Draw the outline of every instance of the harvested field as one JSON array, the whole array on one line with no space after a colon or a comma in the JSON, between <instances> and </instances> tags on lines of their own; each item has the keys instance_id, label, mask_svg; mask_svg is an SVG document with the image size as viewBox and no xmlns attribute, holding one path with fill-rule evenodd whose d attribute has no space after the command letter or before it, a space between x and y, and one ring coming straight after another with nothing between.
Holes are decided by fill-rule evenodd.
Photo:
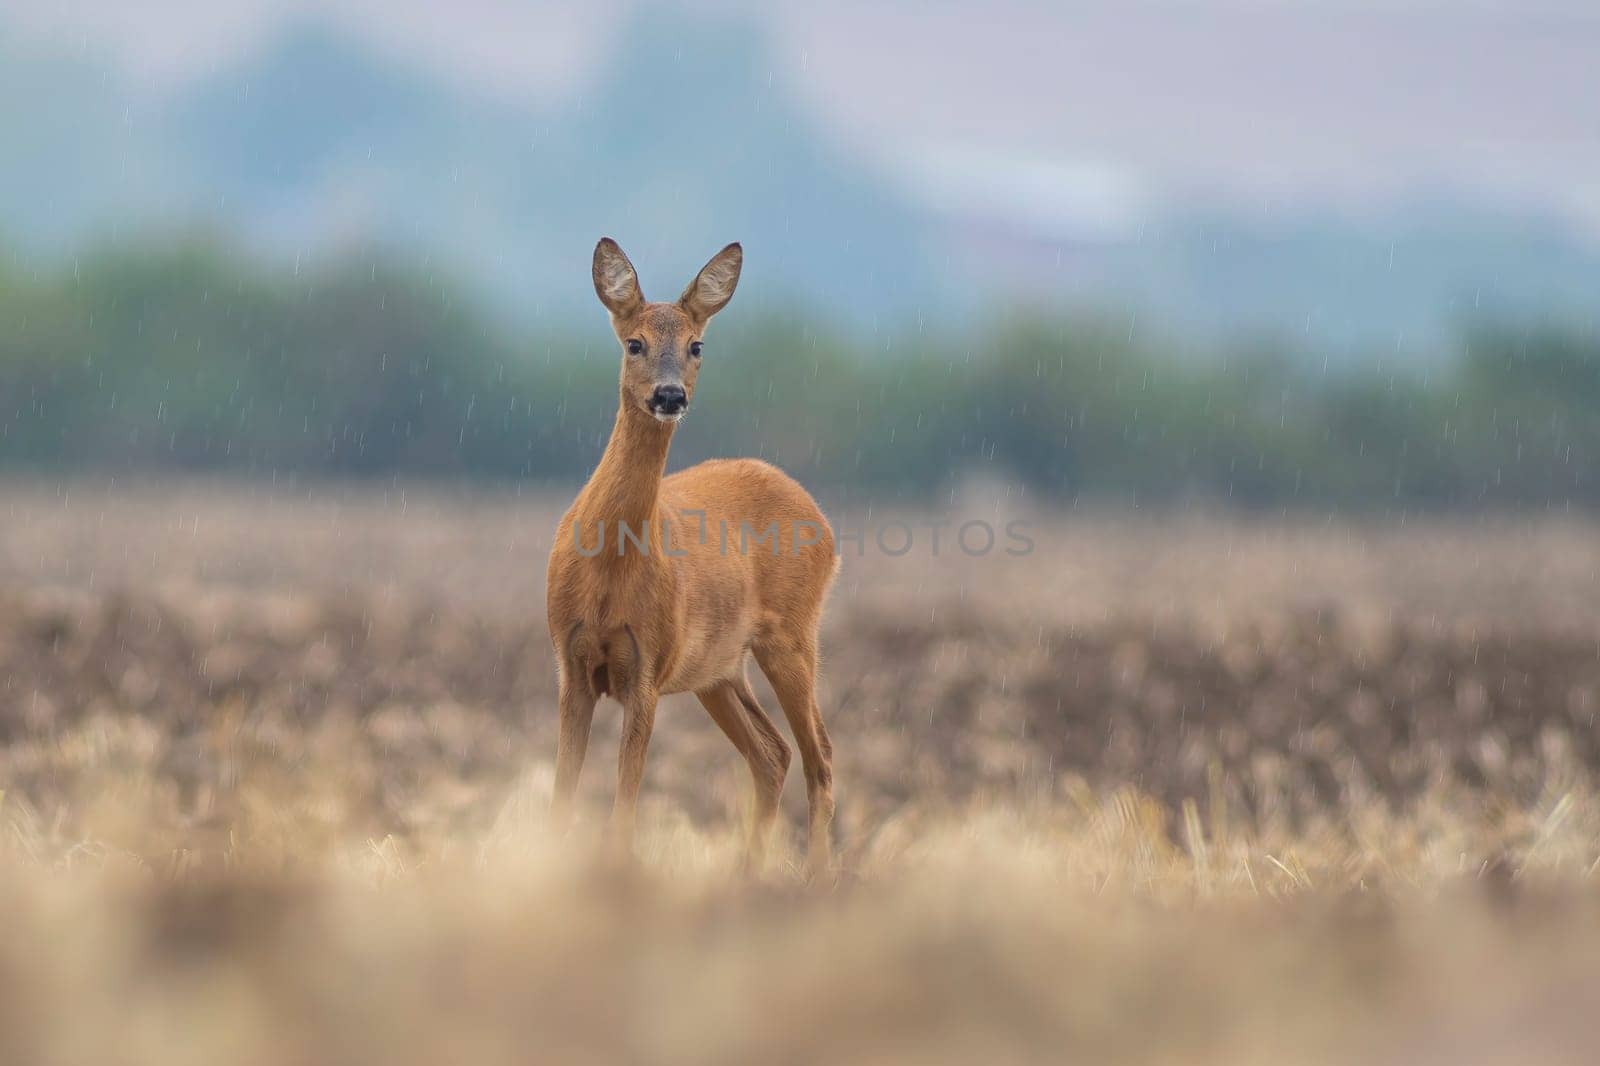
<instances>
[{"instance_id":1,"label":"harvested field","mask_svg":"<svg viewBox=\"0 0 1600 1066\"><path fill-rule=\"evenodd\" d=\"M14 920L0 934L0 1057L29 1062L844 1061L1587 1061L1596 1027L1584 1007L1600 985L1595 865L1600 859L1600 528L1574 518L1371 521L1049 512L992 499L961 501L954 518L1030 519L1031 555L876 551L871 531L894 519L921 530L928 515L834 514L838 527L866 531L863 555L847 554L824 631L824 710L836 743L838 883L802 885L792 839L758 882L735 874L748 779L742 763L691 697L671 697L658 720L644 784L640 865L613 870L588 852L608 804L619 715L601 705L575 837L555 842L542 829L555 740L554 669L543 620L543 563L559 500L421 489L11 484L0 491L0 895ZM785 836L797 837L805 801L797 770L786 788Z\"/></svg>"}]
</instances>

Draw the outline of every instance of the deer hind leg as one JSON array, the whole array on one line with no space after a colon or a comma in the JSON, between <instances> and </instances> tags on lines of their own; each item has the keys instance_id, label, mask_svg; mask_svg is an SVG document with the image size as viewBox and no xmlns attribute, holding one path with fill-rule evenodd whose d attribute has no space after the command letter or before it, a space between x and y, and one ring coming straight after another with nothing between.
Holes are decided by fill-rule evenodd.
<instances>
[{"instance_id":1,"label":"deer hind leg","mask_svg":"<svg viewBox=\"0 0 1600 1066\"><path fill-rule=\"evenodd\" d=\"M779 797L791 758L790 749L757 701L746 680L742 678L722 682L695 694L712 718L748 762L755 788L755 802L745 861L747 870L758 872L763 866L766 849L777 814Z\"/></svg>"},{"instance_id":2,"label":"deer hind leg","mask_svg":"<svg viewBox=\"0 0 1600 1066\"><path fill-rule=\"evenodd\" d=\"M755 650L756 657L779 699L798 746L806 779L809 808L807 870L813 876L825 873L831 864L831 826L834 810L831 743L815 700L818 657L814 638L783 643L777 642Z\"/></svg>"}]
</instances>

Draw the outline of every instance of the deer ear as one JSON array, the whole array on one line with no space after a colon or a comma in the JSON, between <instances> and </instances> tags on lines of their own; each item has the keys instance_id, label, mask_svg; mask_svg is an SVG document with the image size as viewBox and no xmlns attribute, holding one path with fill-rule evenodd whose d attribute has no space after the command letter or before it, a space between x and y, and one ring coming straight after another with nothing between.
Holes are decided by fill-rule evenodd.
<instances>
[{"instance_id":1,"label":"deer ear","mask_svg":"<svg viewBox=\"0 0 1600 1066\"><path fill-rule=\"evenodd\" d=\"M678 302L680 307L694 319L703 323L726 306L733 296L742 269L742 246L736 242L726 246L709 261L684 291Z\"/></svg>"},{"instance_id":2,"label":"deer ear","mask_svg":"<svg viewBox=\"0 0 1600 1066\"><path fill-rule=\"evenodd\" d=\"M614 317L625 317L641 307L644 300L634 268L618 244L612 238L604 237L598 243L594 252L592 270L594 287L600 300Z\"/></svg>"}]
</instances>

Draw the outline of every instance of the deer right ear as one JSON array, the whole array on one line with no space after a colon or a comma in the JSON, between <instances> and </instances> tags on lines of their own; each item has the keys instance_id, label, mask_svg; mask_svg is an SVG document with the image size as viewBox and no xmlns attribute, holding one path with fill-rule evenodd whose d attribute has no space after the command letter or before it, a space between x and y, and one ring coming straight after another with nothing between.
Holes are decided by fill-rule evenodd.
<instances>
[{"instance_id":1,"label":"deer right ear","mask_svg":"<svg viewBox=\"0 0 1600 1066\"><path fill-rule=\"evenodd\" d=\"M598 243L594 252L592 269L593 281L598 297L614 317L626 317L643 306L644 300L634 268L618 244L612 238L604 237Z\"/></svg>"}]
</instances>

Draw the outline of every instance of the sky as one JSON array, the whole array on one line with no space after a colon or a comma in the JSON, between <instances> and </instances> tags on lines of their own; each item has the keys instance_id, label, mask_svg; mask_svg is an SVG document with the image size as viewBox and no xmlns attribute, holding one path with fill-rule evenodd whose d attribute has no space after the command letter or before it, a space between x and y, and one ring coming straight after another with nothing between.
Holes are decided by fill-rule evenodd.
<instances>
[{"instance_id":1,"label":"sky","mask_svg":"<svg viewBox=\"0 0 1600 1066\"><path fill-rule=\"evenodd\" d=\"M1313 204L1354 209L1439 190L1560 215L1600 235L1600 93L1595 91L1594 57L1600 54L1600 4L1559 0L1490 3L1467 0L1129 0L1051 3L782 0L754 7L701 1L696 7L755 13L776 29L778 77L787 80L824 129L930 203L988 204L995 213L1016 212L1031 226L1076 231L1129 224L1149 198L1190 197L1271 211ZM152 90L197 78L256 46L292 18L329 17L382 48L421 62L452 81L491 96L551 102L583 94L610 32L633 4L457 1L446 10L434 0L333 0L329 2L154 0L70 0L51 4L0 0L0 23L47 43L108 55ZM648 101L652 56L640 55L636 66L642 101Z\"/></svg>"}]
</instances>

